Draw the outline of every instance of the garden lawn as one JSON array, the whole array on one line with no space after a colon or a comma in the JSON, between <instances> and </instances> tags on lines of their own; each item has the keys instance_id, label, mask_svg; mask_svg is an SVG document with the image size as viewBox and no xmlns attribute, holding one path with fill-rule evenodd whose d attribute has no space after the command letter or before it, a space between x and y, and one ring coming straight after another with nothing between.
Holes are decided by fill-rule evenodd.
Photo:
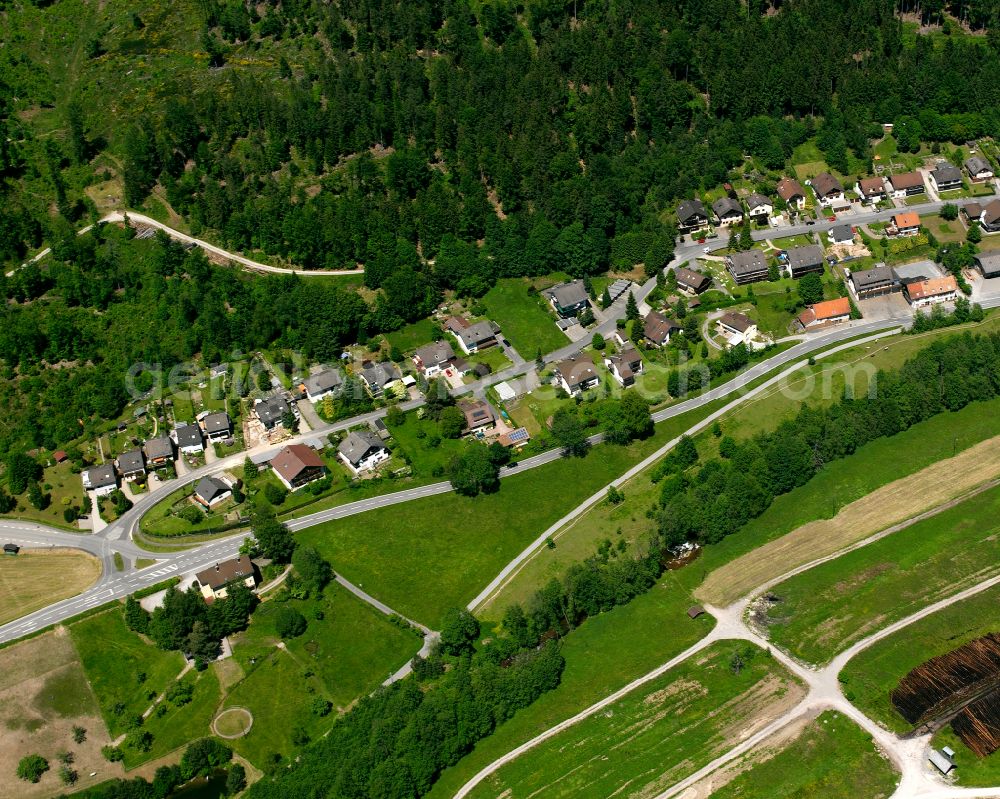
<instances>
[{"instance_id":1,"label":"garden lawn","mask_svg":"<svg viewBox=\"0 0 1000 799\"><path fill-rule=\"evenodd\" d=\"M892 794L899 779L891 764L876 749L870 737L843 715L829 710L814 720L791 742L772 757L752 765L733 780L711 794L712 799L854 799L884 799ZM752 762L760 747L747 756Z\"/></svg>"},{"instance_id":2,"label":"garden lawn","mask_svg":"<svg viewBox=\"0 0 1000 799\"><path fill-rule=\"evenodd\" d=\"M562 721L672 658L708 633L714 624L714 619L706 615L694 620L686 616L691 597L676 581L676 572L667 572L650 591L626 605L587 620L560 643L566 665L560 684L497 728L493 734L479 742L471 753L443 773L426 799L450 799L461 785L487 764L546 729Z\"/></svg>"},{"instance_id":3,"label":"garden lawn","mask_svg":"<svg viewBox=\"0 0 1000 799\"><path fill-rule=\"evenodd\" d=\"M144 713L154 699L177 677L184 665L184 659L180 653L162 651L126 628L121 606L116 605L107 611L72 624L69 630L106 723L113 737L126 732L125 722L129 717ZM115 713L115 707L123 706L122 713Z\"/></svg>"},{"instance_id":4,"label":"garden lawn","mask_svg":"<svg viewBox=\"0 0 1000 799\"><path fill-rule=\"evenodd\" d=\"M223 701L222 708L241 707L248 709L253 716L253 725L247 736L225 742L259 768L270 767L276 753L287 759L300 746L323 735L334 722L335 713L322 717L312 711L312 701L326 697L323 685L316 676L306 676L312 669L310 664L287 651L274 648L270 654L258 658L250 673L230 691Z\"/></svg>"},{"instance_id":5,"label":"garden lawn","mask_svg":"<svg viewBox=\"0 0 1000 799\"><path fill-rule=\"evenodd\" d=\"M73 472L73 464L69 461L64 462L44 469L41 484L43 493L50 495L50 505L43 510L36 509L28 500L26 493L13 497L18 501L15 509L4 516L32 520L57 527L81 532L75 524L70 525L65 521L63 513L66 508L72 506L81 508L84 496L80 474Z\"/></svg>"},{"instance_id":6,"label":"garden lawn","mask_svg":"<svg viewBox=\"0 0 1000 799\"><path fill-rule=\"evenodd\" d=\"M781 601L772 609L771 640L806 662L821 663L859 639L888 624L995 573L1000 553L1000 487L994 487L887 537L804 572L772 588Z\"/></svg>"},{"instance_id":7,"label":"garden lawn","mask_svg":"<svg viewBox=\"0 0 1000 799\"><path fill-rule=\"evenodd\" d=\"M872 719L896 733L908 732L913 728L893 707L889 697L891 692L908 672L931 658L948 653L968 642L992 632L1000 632L1000 623L996 611L1000 595L1000 587L994 587L974 596L949 606L908 626L877 642L854 657L841 672L840 679L846 698Z\"/></svg>"},{"instance_id":8,"label":"garden lawn","mask_svg":"<svg viewBox=\"0 0 1000 799\"><path fill-rule=\"evenodd\" d=\"M518 278L499 279L481 301L488 311L488 317L499 325L504 336L525 359L533 359L539 349L544 354L560 348L569 343L565 335L559 331L555 324L555 317L544 305L544 300L536 293L528 294L529 282Z\"/></svg>"},{"instance_id":9,"label":"garden lawn","mask_svg":"<svg viewBox=\"0 0 1000 799\"><path fill-rule=\"evenodd\" d=\"M101 576L101 563L97 558L77 550L62 549L58 550L22 550L16 557L4 556L0 561L0 624L7 623L66 598L74 596L90 588Z\"/></svg>"},{"instance_id":10,"label":"garden lawn","mask_svg":"<svg viewBox=\"0 0 1000 799\"><path fill-rule=\"evenodd\" d=\"M427 417L420 419L415 412L406 414L403 424L389 426L395 442L395 453L404 454L411 466L413 474L426 477L441 477L451 459L460 454L466 448L466 443L460 439L446 439L441 436L439 423Z\"/></svg>"},{"instance_id":11,"label":"garden lawn","mask_svg":"<svg viewBox=\"0 0 1000 799\"><path fill-rule=\"evenodd\" d=\"M435 335L440 333L440 327L431 319L422 319L385 335L386 339L390 345L404 353L411 351L434 340Z\"/></svg>"},{"instance_id":12,"label":"garden lawn","mask_svg":"<svg viewBox=\"0 0 1000 799\"><path fill-rule=\"evenodd\" d=\"M685 778L748 735L767 717L776 716L803 694L803 690L779 663L751 644L722 640L627 695L602 712L592 715L506 765L483 781L470 795L479 799L493 798L518 799L540 795L548 797L612 796L626 784L630 795L650 796ZM742 660L740 667L733 666L737 652Z\"/></svg>"}]
</instances>

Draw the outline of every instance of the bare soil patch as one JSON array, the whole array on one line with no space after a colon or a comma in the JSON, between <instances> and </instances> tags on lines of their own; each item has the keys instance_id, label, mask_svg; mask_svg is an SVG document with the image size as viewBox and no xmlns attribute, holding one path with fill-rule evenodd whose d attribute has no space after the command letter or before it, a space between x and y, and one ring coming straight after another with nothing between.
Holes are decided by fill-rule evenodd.
<instances>
[{"instance_id":1,"label":"bare soil patch","mask_svg":"<svg viewBox=\"0 0 1000 799\"><path fill-rule=\"evenodd\" d=\"M99 749L111 742L71 640L63 627L51 632L0 651L0 672L5 676L0 688L0 799L30 799L60 795L65 790L58 779L58 753L68 751L74 754L74 767L79 776L78 789L124 774L121 765L106 762ZM36 752L49 760L50 770L34 785L18 780L14 776L19 758ZM73 741L73 726L84 727L87 739L81 745Z\"/></svg>"},{"instance_id":2,"label":"bare soil patch","mask_svg":"<svg viewBox=\"0 0 1000 799\"><path fill-rule=\"evenodd\" d=\"M756 588L796 567L837 552L880 531L947 503L1000 475L1000 435L913 474L895 481L844 507L831 519L811 522L740 557L712 572L694 594L699 600L719 606L728 605Z\"/></svg>"}]
</instances>

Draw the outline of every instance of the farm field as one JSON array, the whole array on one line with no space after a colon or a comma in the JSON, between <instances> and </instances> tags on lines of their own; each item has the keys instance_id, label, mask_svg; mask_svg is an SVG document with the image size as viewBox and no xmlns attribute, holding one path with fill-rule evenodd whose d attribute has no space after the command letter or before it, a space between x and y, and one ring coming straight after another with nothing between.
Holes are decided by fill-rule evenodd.
<instances>
[{"instance_id":1,"label":"farm field","mask_svg":"<svg viewBox=\"0 0 1000 799\"><path fill-rule=\"evenodd\" d=\"M773 592L781 600L771 608L769 631L771 641L809 663L822 663L853 642L890 623L995 573L1000 547L1000 487L993 487L885 538L809 570L773 587Z\"/></svg>"},{"instance_id":2,"label":"farm field","mask_svg":"<svg viewBox=\"0 0 1000 799\"><path fill-rule=\"evenodd\" d=\"M972 404L957 412L940 414L894 436L876 440L858 449L852 456L830 463L805 485L775 499L766 512L717 544L706 548L698 564L699 582L691 586L699 600L726 606L769 579L773 579L793 568L893 524L876 499L891 500L900 521L962 492L955 482L967 481L967 488L986 479L977 469L955 475L948 471L957 464L967 466L988 451L993 463L1000 443L982 444L997 432L991 415L1000 409L1000 399ZM970 456L971 447L984 446ZM940 480L941 473L950 475L947 481ZM816 539L820 532L828 538Z\"/></svg>"},{"instance_id":3,"label":"farm field","mask_svg":"<svg viewBox=\"0 0 1000 799\"><path fill-rule=\"evenodd\" d=\"M0 650L0 671L4 676L0 696L0 799L46 799L64 791L58 776L58 752L72 751L79 778L78 787L86 787L123 773L121 765L108 763L99 750L111 741L70 637L63 627ZM18 760L27 753L37 753L50 761L50 769L36 785L13 778ZM82 744L75 744L71 730L77 725L86 729L86 738ZM99 772L97 777L88 776L95 771Z\"/></svg>"},{"instance_id":4,"label":"farm field","mask_svg":"<svg viewBox=\"0 0 1000 799\"><path fill-rule=\"evenodd\" d=\"M750 753L738 767L743 770L730 781L710 794L711 799L843 799L884 799L893 793L899 778L892 766L877 750L870 737L843 715L828 710L810 721L793 740L774 752L763 746Z\"/></svg>"},{"instance_id":5,"label":"farm field","mask_svg":"<svg viewBox=\"0 0 1000 799\"><path fill-rule=\"evenodd\" d=\"M4 624L40 609L60 600L79 594L91 587L100 577L102 568L101 563L97 558L77 550L59 549L55 550L23 550L15 557L6 556L0 559L0 624Z\"/></svg>"},{"instance_id":6,"label":"farm field","mask_svg":"<svg viewBox=\"0 0 1000 799\"><path fill-rule=\"evenodd\" d=\"M945 459L918 472L885 485L839 510L833 518L810 522L779 538L768 542L738 560L728 564L709 577L698 591L698 595L711 601L726 603L733 601L769 579L777 577L793 568L834 552L891 526L899 524L965 493L1000 473L1000 437L980 443L952 458Z\"/></svg>"},{"instance_id":7,"label":"farm field","mask_svg":"<svg viewBox=\"0 0 1000 799\"><path fill-rule=\"evenodd\" d=\"M743 642L721 641L624 697L604 712L587 718L501 768L473 790L471 797L517 799L541 794L547 797L611 796L625 784L638 795L654 795L711 761L714 757L755 732L801 698L803 690L779 664L760 650Z\"/></svg>"},{"instance_id":8,"label":"farm field","mask_svg":"<svg viewBox=\"0 0 1000 799\"><path fill-rule=\"evenodd\" d=\"M587 620L561 643L561 651L567 663L560 684L503 724L455 766L445 770L426 799L450 799L458 789L481 768L539 733L664 663L707 634L715 623L707 614L691 621L685 613L691 602L688 593L677 581L675 572L667 572L651 590L628 604ZM663 630L664 634L649 635L650 630Z\"/></svg>"},{"instance_id":9,"label":"farm field","mask_svg":"<svg viewBox=\"0 0 1000 799\"><path fill-rule=\"evenodd\" d=\"M841 673L840 678L845 697L872 719L895 733L908 732L912 727L893 707L889 698L890 693L908 672L930 659L947 653L987 633L1000 631L996 610L1000 595L1000 587L993 587L924 618L873 644L850 660Z\"/></svg>"},{"instance_id":10,"label":"farm field","mask_svg":"<svg viewBox=\"0 0 1000 799\"><path fill-rule=\"evenodd\" d=\"M569 339L555 326L555 316L544 307L542 299L535 293L528 294L529 282L518 278L499 279L481 301L487 310L487 317L499 325L503 334L524 358L533 359L539 349L545 354L569 344Z\"/></svg>"}]
</instances>

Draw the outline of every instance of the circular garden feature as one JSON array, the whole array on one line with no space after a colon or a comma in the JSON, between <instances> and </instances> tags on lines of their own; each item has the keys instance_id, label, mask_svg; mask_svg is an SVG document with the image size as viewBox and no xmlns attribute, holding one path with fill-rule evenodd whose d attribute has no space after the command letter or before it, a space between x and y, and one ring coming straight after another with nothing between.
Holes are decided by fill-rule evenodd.
<instances>
[{"instance_id":1,"label":"circular garden feature","mask_svg":"<svg viewBox=\"0 0 1000 799\"><path fill-rule=\"evenodd\" d=\"M241 707L230 707L218 714L212 724L213 732L218 736L225 739L234 739L242 737L248 733L253 724L253 717L250 711Z\"/></svg>"}]
</instances>

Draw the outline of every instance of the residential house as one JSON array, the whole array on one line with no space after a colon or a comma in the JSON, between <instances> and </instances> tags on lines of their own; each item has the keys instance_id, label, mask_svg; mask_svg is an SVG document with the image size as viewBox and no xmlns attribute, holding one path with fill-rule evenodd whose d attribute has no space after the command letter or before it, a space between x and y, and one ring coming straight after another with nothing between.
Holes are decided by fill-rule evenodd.
<instances>
[{"instance_id":1,"label":"residential house","mask_svg":"<svg viewBox=\"0 0 1000 799\"><path fill-rule=\"evenodd\" d=\"M727 269L735 281L739 285L766 280L768 279L768 264L763 252L757 248L743 252L736 252L726 256Z\"/></svg>"},{"instance_id":2,"label":"residential house","mask_svg":"<svg viewBox=\"0 0 1000 799\"><path fill-rule=\"evenodd\" d=\"M918 235L920 230L920 219L918 213L908 212L894 214L891 218L891 225L896 231L896 235L905 237Z\"/></svg>"},{"instance_id":3,"label":"residential house","mask_svg":"<svg viewBox=\"0 0 1000 799\"><path fill-rule=\"evenodd\" d=\"M254 407L254 411L259 420L266 430L273 430L276 426L284 424L283 419L285 415L291 411L289 404L283 397L275 396L268 399L258 401Z\"/></svg>"},{"instance_id":4,"label":"residential house","mask_svg":"<svg viewBox=\"0 0 1000 799\"><path fill-rule=\"evenodd\" d=\"M529 431L525 428L521 427L500 435L497 440L504 447L519 449L529 443L531 437Z\"/></svg>"},{"instance_id":5,"label":"residential house","mask_svg":"<svg viewBox=\"0 0 1000 799\"><path fill-rule=\"evenodd\" d=\"M202 436L201 428L195 424L188 424L177 427L171 435L176 443L179 450L186 454L194 455L204 451L204 442Z\"/></svg>"},{"instance_id":6,"label":"residential house","mask_svg":"<svg viewBox=\"0 0 1000 799\"><path fill-rule=\"evenodd\" d=\"M902 198L922 194L926 192L926 188L922 175L916 171L896 174L889 176L889 184L894 198Z\"/></svg>"},{"instance_id":7,"label":"residential house","mask_svg":"<svg viewBox=\"0 0 1000 799\"><path fill-rule=\"evenodd\" d=\"M876 177L863 178L858 181L855 186L855 190L865 204L874 204L885 199L887 194L884 179L876 176Z\"/></svg>"},{"instance_id":8,"label":"residential house","mask_svg":"<svg viewBox=\"0 0 1000 799\"><path fill-rule=\"evenodd\" d=\"M615 355L605 356L604 363L610 373L622 387L628 387L634 384L637 376L643 372L643 362L640 354L632 345L627 345Z\"/></svg>"},{"instance_id":9,"label":"residential house","mask_svg":"<svg viewBox=\"0 0 1000 799\"><path fill-rule=\"evenodd\" d=\"M666 346L673 334L682 330L682 326L657 311L649 311L644 320L643 336L649 344L658 347Z\"/></svg>"},{"instance_id":10,"label":"residential house","mask_svg":"<svg viewBox=\"0 0 1000 799\"><path fill-rule=\"evenodd\" d=\"M995 199L986 204L979 215L980 225L983 231L989 233L994 233L1000 231L1000 199Z\"/></svg>"},{"instance_id":11,"label":"residential house","mask_svg":"<svg viewBox=\"0 0 1000 799\"><path fill-rule=\"evenodd\" d=\"M143 447L148 468L154 469L172 464L175 458L174 451L174 445L172 439L167 436L164 436L146 441Z\"/></svg>"},{"instance_id":12,"label":"residential house","mask_svg":"<svg viewBox=\"0 0 1000 799\"><path fill-rule=\"evenodd\" d=\"M955 300L958 293L958 286L954 276L950 275L946 277L920 280L904 284L904 294L911 305L915 308Z\"/></svg>"},{"instance_id":13,"label":"residential house","mask_svg":"<svg viewBox=\"0 0 1000 799\"><path fill-rule=\"evenodd\" d=\"M755 192L750 194L746 201L748 210L748 215L753 221L760 222L766 222L773 213L773 205L770 199L761 194Z\"/></svg>"},{"instance_id":14,"label":"residential house","mask_svg":"<svg viewBox=\"0 0 1000 799\"><path fill-rule=\"evenodd\" d=\"M495 328L489 321L482 321L472 324L465 320L458 317L451 317L448 321L448 328L455 336L463 352L468 355L498 344L496 337L499 328Z\"/></svg>"},{"instance_id":15,"label":"residential house","mask_svg":"<svg viewBox=\"0 0 1000 799\"><path fill-rule=\"evenodd\" d=\"M797 279L810 272L822 272L824 267L824 253L822 247L818 245L806 245L791 248L787 252L787 262L792 277Z\"/></svg>"},{"instance_id":16,"label":"residential house","mask_svg":"<svg viewBox=\"0 0 1000 799\"><path fill-rule=\"evenodd\" d=\"M116 463L118 470L126 482L131 482L137 480L141 481L146 475L145 461L141 449L137 448L120 454Z\"/></svg>"},{"instance_id":17,"label":"residential house","mask_svg":"<svg viewBox=\"0 0 1000 799\"><path fill-rule=\"evenodd\" d=\"M855 296L859 299L867 299L873 297L886 295L901 289L901 285L894 271L885 265L877 265L873 269L851 272L848 284Z\"/></svg>"},{"instance_id":18,"label":"residential house","mask_svg":"<svg viewBox=\"0 0 1000 799\"><path fill-rule=\"evenodd\" d=\"M711 278L701 272L682 267L674 270L677 285L679 289L689 294L699 294L711 287L712 283Z\"/></svg>"},{"instance_id":19,"label":"residential house","mask_svg":"<svg viewBox=\"0 0 1000 799\"><path fill-rule=\"evenodd\" d=\"M831 173L823 172L814 177L810 183L820 205L824 207L837 207L845 205L846 201L843 186Z\"/></svg>"},{"instance_id":20,"label":"residential house","mask_svg":"<svg viewBox=\"0 0 1000 799\"><path fill-rule=\"evenodd\" d=\"M776 189L778 194L785 202L789 209L801 211L805 208L805 193L803 188L797 180L788 177L780 179Z\"/></svg>"},{"instance_id":21,"label":"residential house","mask_svg":"<svg viewBox=\"0 0 1000 799\"><path fill-rule=\"evenodd\" d=\"M85 490L92 491L98 496L109 494L118 488L118 476L112 463L99 466L96 466L82 472L82 483Z\"/></svg>"},{"instance_id":22,"label":"residential house","mask_svg":"<svg viewBox=\"0 0 1000 799\"><path fill-rule=\"evenodd\" d=\"M232 422L227 412L216 412L208 414L202 418L200 424L205 435L209 441L225 440L232 435Z\"/></svg>"},{"instance_id":23,"label":"residential house","mask_svg":"<svg viewBox=\"0 0 1000 799\"><path fill-rule=\"evenodd\" d=\"M984 207L978 202L970 202L962 206L961 210L968 222L979 221Z\"/></svg>"},{"instance_id":24,"label":"residential house","mask_svg":"<svg viewBox=\"0 0 1000 799\"><path fill-rule=\"evenodd\" d=\"M565 283L561 283L544 290L543 294L548 300L558 315L563 318L575 317L582 311L589 307L589 298L582 279Z\"/></svg>"},{"instance_id":25,"label":"residential house","mask_svg":"<svg viewBox=\"0 0 1000 799\"><path fill-rule=\"evenodd\" d=\"M991 164L980 156L973 156L965 160L964 167L972 182L983 182L991 179L995 176Z\"/></svg>"},{"instance_id":26,"label":"residential house","mask_svg":"<svg viewBox=\"0 0 1000 799\"><path fill-rule=\"evenodd\" d=\"M207 510L215 507L231 498L233 493L233 484L227 479L223 477L208 476L200 479L195 486L191 497L192 501L201 506Z\"/></svg>"},{"instance_id":27,"label":"residential house","mask_svg":"<svg viewBox=\"0 0 1000 799\"><path fill-rule=\"evenodd\" d=\"M380 397L387 386L401 379L402 375L398 366L390 361L364 364L358 375L369 394L374 398Z\"/></svg>"},{"instance_id":28,"label":"residential house","mask_svg":"<svg viewBox=\"0 0 1000 799\"><path fill-rule=\"evenodd\" d=\"M743 210L739 201L727 196L725 196L713 202L712 207L720 225L727 226L736 225L742 223L743 219Z\"/></svg>"},{"instance_id":29,"label":"residential house","mask_svg":"<svg viewBox=\"0 0 1000 799\"><path fill-rule=\"evenodd\" d=\"M338 393L343 387L343 375L339 370L331 369L325 369L311 375L302 382L299 389L304 392L308 400L315 403L327 396Z\"/></svg>"},{"instance_id":30,"label":"residential house","mask_svg":"<svg viewBox=\"0 0 1000 799\"><path fill-rule=\"evenodd\" d=\"M227 598L227 588L237 583L242 583L252 589L256 587L257 583L253 564L248 555L240 555L239 557L217 564L196 574L196 579L200 586L203 597L209 601Z\"/></svg>"},{"instance_id":31,"label":"residential house","mask_svg":"<svg viewBox=\"0 0 1000 799\"><path fill-rule=\"evenodd\" d=\"M559 362L555 368L555 375L559 385L571 396L576 396L585 391L598 385L600 379L593 362L587 357L583 355L577 355Z\"/></svg>"},{"instance_id":32,"label":"residential house","mask_svg":"<svg viewBox=\"0 0 1000 799\"><path fill-rule=\"evenodd\" d=\"M984 278L995 278L1000 277L1000 252L995 251L979 253L973 256L977 266Z\"/></svg>"},{"instance_id":33,"label":"residential house","mask_svg":"<svg viewBox=\"0 0 1000 799\"><path fill-rule=\"evenodd\" d=\"M808 306L806 310L798 316L797 323L805 330L844 322L849 320L851 311L849 298L844 297L818 303Z\"/></svg>"},{"instance_id":34,"label":"residential house","mask_svg":"<svg viewBox=\"0 0 1000 799\"><path fill-rule=\"evenodd\" d=\"M948 163L941 163L930 174L930 178L932 183L938 192L953 190L962 188L963 184L962 173L960 169Z\"/></svg>"},{"instance_id":35,"label":"residential house","mask_svg":"<svg viewBox=\"0 0 1000 799\"><path fill-rule=\"evenodd\" d=\"M464 399L457 402L457 407L463 414L465 418L465 427L463 432L470 433L494 426L496 422L496 416L491 406L483 400L475 399Z\"/></svg>"},{"instance_id":36,"label":"residential house","mask_svg":"<svg viewBox=\"0 0 1000 799\"><path fill-rule=\"evenodd\" d=\"M290 491L294 491L311 482L321 479L326 474L326 465L314 450L304 444L293 444L284 447L271 459L270 465L274 473L285 487Z\"/></svg>"},{"instance_id":37,"label":"residential house","mask_svg":"<svg viewBox=\"0 0 1000 799\"><path fill-rule=\"evenodd\" d=\"M413 359L415 365L425 378L430 378L436 376L446 369L455 356L454 350L449 342L443 340L425 345L417 349L414 354Z\"/></svg>"},{"instance_id":38,"label":"residential house","mask_svg":"<svg viewBox=\"0 0 1000 799\"><path fill-rule=\"evenodd\" d=\"M854 230L850 224L835 225L829 232L829 239L831 243L835 245L852 243L854 239Z\"/></svg>"},{"instance_id":39,"label":"residential house","mask_svg":"<svg viewBox=\"0 0 1000 799\"><path fill-rule=\"evenodd\" d=\"M747 344L757 332L757 325L753 320L741 313L735 312L726 312L718 321L718 325L721 331L732 345Z\"/></svg>"},{"instance_id":40,"label":"residential house","mask_svg":"<svg viewBox=\"0 0 1000 799\"><path fill-rule=\"evenodd\" d=\"M697 199L693 200L685 200L680 203L677 209L678 228L681 232L685 232L697 229L708 225L708 214L703 203Z\"/></svg>"},{"instance_id":41,"label":"residential house","mask_svg":"<svg viewBox=\"0 0 1000 799\"><path fill-rule=\"evenodd\" d=\"M390 458L390 452L378 436L368 430L351 431L338 447L338 456L355 475L374 469Z\"/></svg>"}]
</instances>

